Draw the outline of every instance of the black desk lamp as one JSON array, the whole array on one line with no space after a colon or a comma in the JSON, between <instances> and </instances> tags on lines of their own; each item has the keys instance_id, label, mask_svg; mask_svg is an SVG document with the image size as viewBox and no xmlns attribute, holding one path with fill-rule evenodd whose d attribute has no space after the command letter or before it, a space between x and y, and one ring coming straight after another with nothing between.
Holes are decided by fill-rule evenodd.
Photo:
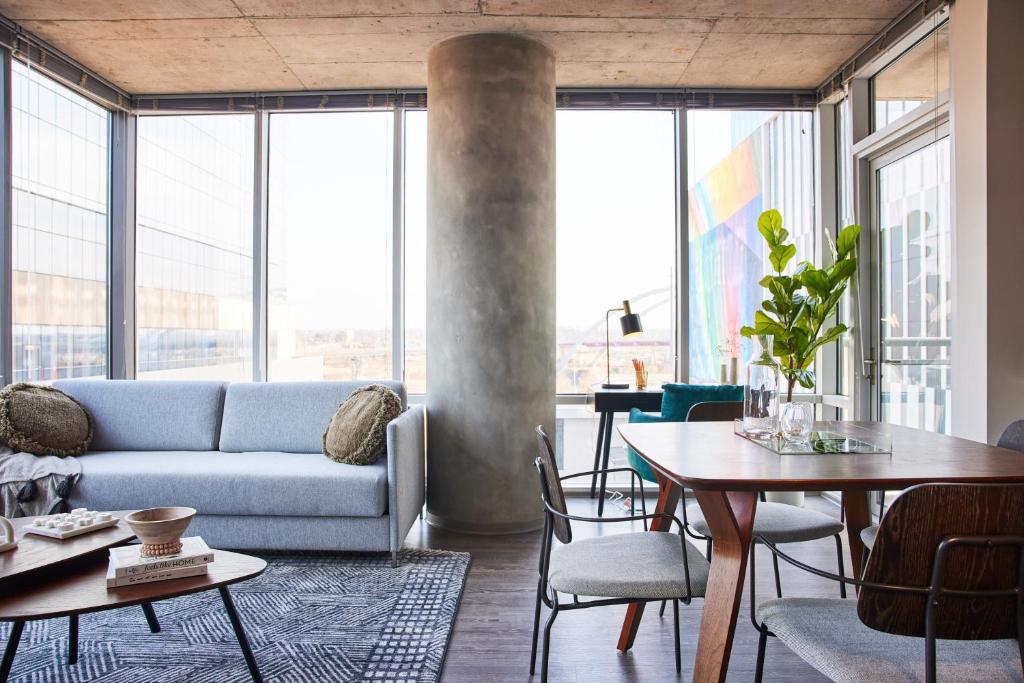
<instances>
[{"instance_id":1,"label":"black desk lamp","mask_svg":"<svg viewBox=\"0 0 1024 683\"><path fill-rule=\"evenodd\" d=\"M624 300L622 307L609 309L606 314L606 354L607 382L602 384L602 389L629 389L629 383L612 383L610 377L610 313L617 311L623 311L624 315L619 318L623 337L631 337L641 334L643 330L638 314L632 313L629 301Z\"/></svg>"}]
</instances>

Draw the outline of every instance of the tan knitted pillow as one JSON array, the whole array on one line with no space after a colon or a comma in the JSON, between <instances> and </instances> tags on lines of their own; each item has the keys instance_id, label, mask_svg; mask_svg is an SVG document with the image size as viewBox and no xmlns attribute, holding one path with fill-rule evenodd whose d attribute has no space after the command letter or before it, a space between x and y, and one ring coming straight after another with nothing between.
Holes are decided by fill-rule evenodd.
<instances>
[{"instance_id":1,"label":"tan knitted pillow","mask_svg":"<svg viewBox=\"0 0 1024 683\"><path fill-rule=\"evenodd\" d=\"M0 440L15 451L22 451L40 455L74 456L82 454L88 450L93 434L92 420L85 410L74 398L52 387L20 383L9 385L0 391Z\"/></svg>"},{"instance_id":2,"label":"tan knitted pillow","mask_svg":"<svg viewBox=\"0 0 1024 683\"><path fill-rule=\"evenodd\" d=\"M339 406L323 437L323 451L329 458L342 463L361 465L372 464L378 460L385 446L387 424L402 412L401 399L395 392L382 385L369 385L357 389Z\"/></svg>"}]
</instances>

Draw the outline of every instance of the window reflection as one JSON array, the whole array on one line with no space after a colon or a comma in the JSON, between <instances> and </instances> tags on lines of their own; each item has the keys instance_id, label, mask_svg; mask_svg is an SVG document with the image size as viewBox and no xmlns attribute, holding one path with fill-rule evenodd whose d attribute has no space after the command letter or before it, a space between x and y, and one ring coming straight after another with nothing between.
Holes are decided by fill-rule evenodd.
<instances>
[{"instance_id":1,"label":"window reflection","mask_svg":"<svg viewBox=\"0 0 1024 683\"><path fill-rule=\"evenodd\" d=\"M243 381L252 380L252 245L253 223L254 123L252 115L142 116L138 122L136 304L138 347L138 377L150 379L211 379Z\"/></svg>"},{"instance_id":2,"label":"window reflection","mask_svg":"<svg viewBox=\"0 0 1024 683\"><path fill-rule=\"evenodd\" d=\"M48 381L69 377L103 376L107 375L106 278L109 113L20 62L12 62L12 272L13 363L14 381Z\"/></svg>"}]
</instances>

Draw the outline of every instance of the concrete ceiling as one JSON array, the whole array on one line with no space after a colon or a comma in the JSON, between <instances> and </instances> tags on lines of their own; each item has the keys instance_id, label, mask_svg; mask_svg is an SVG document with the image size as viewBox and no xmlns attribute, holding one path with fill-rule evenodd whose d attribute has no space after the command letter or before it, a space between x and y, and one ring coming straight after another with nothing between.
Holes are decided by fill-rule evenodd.
<instances>
[{"instance_id":1,"label":"concrete ceiling","mask_svg":"<svg viewBox=\"0 0 1024 683\"><path fill-rule=\"evenodd\" d=\"M813 88L909 5L909 0L0 0L0 12L132 94L271 91L317 89L425 87L428 47L445 38L470 32L518 32L538 38L557 51L559 86Z\"/></svg>"}]
</instances>

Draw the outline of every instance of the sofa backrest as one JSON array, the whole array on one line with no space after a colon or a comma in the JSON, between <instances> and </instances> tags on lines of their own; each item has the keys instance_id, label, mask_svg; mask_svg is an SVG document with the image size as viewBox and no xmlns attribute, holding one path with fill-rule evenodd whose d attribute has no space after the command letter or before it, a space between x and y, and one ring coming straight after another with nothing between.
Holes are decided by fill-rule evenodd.
<instances>
[{"instance_id":1,"label":"sofa backrest","mask_svg":"<svg viewBox=\"0 0 1024 683\"><path fill-rule=\"evenodd\" d=\"M77 399L93 419L95 428L91 450L147 450L208 451L217 449L226 383L213 381L82 380L72 379L55 381L54 386Z\"/></svg>"},{"instance_id":2,"label":"sofa backrest","mask_svg":"<svg viewBox=\"0 0 1024 683\"><path fill-rule=\"evenodd\" d=\"M219 446L224 452L273 451L300 453L322 453L322 437L339 405L357 388L369 384L383 384L397 393L406 407L406 391L402 382L386 381L312 381L300 382L232 383L227 387Z\"/></svg>"}]
</instances>

